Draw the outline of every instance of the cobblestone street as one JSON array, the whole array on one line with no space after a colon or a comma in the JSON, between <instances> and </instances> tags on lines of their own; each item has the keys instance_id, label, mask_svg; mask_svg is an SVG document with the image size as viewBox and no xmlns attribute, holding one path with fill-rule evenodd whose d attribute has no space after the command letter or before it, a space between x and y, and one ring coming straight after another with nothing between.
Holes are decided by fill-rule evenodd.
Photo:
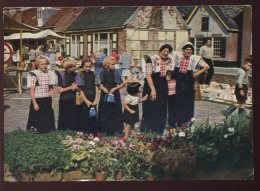
<instances>
[{"instance_id":1,"label":"cobblestone street","mask_svg":"<svg viewBox=\"0 0 260 191\"><path fill-rule=\"evenodd\" d=\"M9 132L19 128L25 130L27 122L30 102L29 90L27 88L22 94L16 93L11 93L6 95L4 99L4 133ZM225 104L206 101L195 101L195 118L196 122L204 122L208 116L211 123L217 122L215 123L221 123L225 117L221 114L221 110L225 109L229 106ZM56 127L57 127L59 96L59 95L56 91L55 96L55 115ZM123 101L126 91L126 87L121 90L121 98Z\"/></svg>"}]
</instances>

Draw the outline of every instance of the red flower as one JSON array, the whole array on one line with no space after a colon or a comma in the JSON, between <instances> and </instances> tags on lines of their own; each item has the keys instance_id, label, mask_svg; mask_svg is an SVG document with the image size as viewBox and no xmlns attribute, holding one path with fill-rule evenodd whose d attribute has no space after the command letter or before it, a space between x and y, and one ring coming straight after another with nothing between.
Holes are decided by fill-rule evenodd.
<instances>
[{"instance_id":1,"label":"red flower","mask_svg":"<svg viewBox=\"0 0 260 191\"><path fill-rule=\"evenodd\" d=\"M166 143L162 141L161 143L160 141L160 146L162 146L162 147L166 145Z\"/></svg>"}]
</instances>

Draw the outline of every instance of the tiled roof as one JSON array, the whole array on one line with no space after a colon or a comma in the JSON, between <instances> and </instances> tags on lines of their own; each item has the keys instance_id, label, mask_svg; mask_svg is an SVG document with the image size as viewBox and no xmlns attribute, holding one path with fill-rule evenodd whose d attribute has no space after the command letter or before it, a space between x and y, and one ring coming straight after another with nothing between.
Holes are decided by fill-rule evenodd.
<instances>
[{"instance_id":1,"label":"tiled roof","mask_svg":"<svg viewBox=\"0 0 260 191\"><path fill-rule=\"evenodd\" d=\"M195 7L196 6L178 6L176 7L185 21L186 21L192 12Z\"/></svg>"},{"instance_id":2,"label":"tiled roof","mask_svg":"<svg viewBox=\"0 0 260 191\"><path fill-rule=\"evenodd\" d=\"M10 30L16 31L20 30L27 31L33 31L40 30L36 28L28 25L26 24L24 24L13 19L5 15L4 16L4 21L3 26L4 24L4 29L7 30L12 31Z\"/></svg>"},{"instance_id":3,"label":"tiled roof","mask_svg":"<svg viewBox=\"0 0 260 191\"><path fill-rule=\"evenodd\" d=\"M44 24L44 27L53 26L55 26L55 31L58 32L62 32L68 28L71 24L77 17L77 16L81 14L81 12L85 9L82 7L73 8L69 7L65 7L63 8L59 8L61 9L57 11L57 14L56 14L51 18Z\"/></svg>"},{"instance_id":4,"label":"tiled roof","mask_svg":"<svg viewBox=\"0 0 260 191\"><path fill-rule=\"evenodd\" d=\"M123 25L129 18L134 12L137 8L138 7L87 7L82 13L72 24L67 30L72 30L70 31L79 30L98 29L107 28L122 27Z\"/></svg>"},{"instance_id":5,"label":"tiled roof","mask_svg":"<svg viewBox=\"0 0 260 191\"><path fill-rule=\"evenodd\" d=\"M211 6L219 16L222 20L227 26L230 29L239 29L239 26L235 18L243 12L243 8L240 6L226 6L222 5L224 6Z\"/></svg>"},{"instance_id":6,"label":"tiled roof","mask_svg":"<svg viewBox=\"0 0 260 191\"><path fill-rule=\"evenodd\" d=\"M20 17L19 14L21 14L21 22L22 23L35 27L37 27L37 8L33 8L25 10L20 13L15 13L12 17L13 19L18 21L19 20L18 18Z\"/></svg>"}]
</instances>

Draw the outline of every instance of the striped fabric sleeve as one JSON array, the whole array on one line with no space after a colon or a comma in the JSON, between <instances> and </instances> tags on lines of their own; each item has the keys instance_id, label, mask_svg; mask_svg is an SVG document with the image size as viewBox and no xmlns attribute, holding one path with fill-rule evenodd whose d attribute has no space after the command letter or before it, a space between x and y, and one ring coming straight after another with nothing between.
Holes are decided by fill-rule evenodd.
<instances>
[{"instance_id":1,"label":"striped fabric sleeve","mask_svg":"<svg viewBox=\"0 0 260 191\"><path fill-rule=\"evenodd\" d=\"M31 76L31 81L30 86L36 86L36 80L37 80L36 76Z\"/></svg>"},{"instance_id":2,"label":"striped fabric sleeve","mask_svg":"<svg viewBox=\"0 0 260 191\"><path fill-rule=\"evenodd\" d=\"M146 74L151 75L152 73L152 63L147 63L145 67L146 70Z\"/></svg>"}]
</instances>

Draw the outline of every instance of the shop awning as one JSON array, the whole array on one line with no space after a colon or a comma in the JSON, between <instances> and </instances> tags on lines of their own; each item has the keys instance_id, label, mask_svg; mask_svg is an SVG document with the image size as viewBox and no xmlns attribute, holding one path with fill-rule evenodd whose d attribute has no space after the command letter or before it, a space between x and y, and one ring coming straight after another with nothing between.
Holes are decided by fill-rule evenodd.
<instances>
[{"instance_id":1,"label":"shop awning","mask_svg":"<svg viewBox=\"0 0 260 191\"><path fill-rule=\"evenodd\" d=\"M49 29L43 31L41 31L37 33L32 33L28 32L22 33L22 39L58 39L56 38L60 39L67 38L65 37L60 35ZM20 39L20 33L14 33L8 36L4 36L4 40L16 40Z\"/></svg>"}]
</instances>

